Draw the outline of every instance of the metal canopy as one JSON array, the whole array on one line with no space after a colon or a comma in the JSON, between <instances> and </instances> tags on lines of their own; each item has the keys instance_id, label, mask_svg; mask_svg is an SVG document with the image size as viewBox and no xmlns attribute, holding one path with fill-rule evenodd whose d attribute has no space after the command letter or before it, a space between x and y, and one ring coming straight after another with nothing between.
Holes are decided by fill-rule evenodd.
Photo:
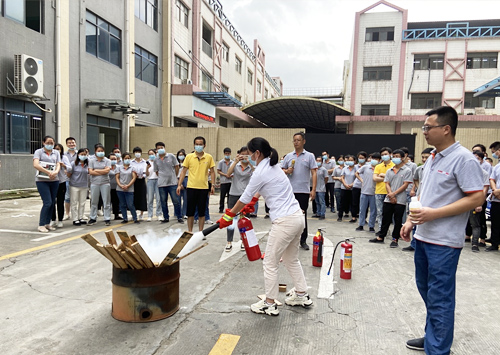
<instances>
[{"instance_id":1,"label":"metal canopy","mask_svg":"<svg viewBox=\"0 0 500 355\"><path fill-rule=\"evenodd\" d=\"M272 128L293 128L302 127L314 131L326 131L335 132L335 120L337 115L347 116L351 115L350 111L336 104L321 100L305 97L278 97L255 103L244 108L242 111Z\"/></svg>"},{"instance_id":2,"label":"metal canopy","mask_svg":"<svg viewBox=\"0 0 500 355\"><path fill-rule=\"evenodd\" d=\"M109 99L110 100L93 99L86 100L86 107L93 106L99 106L99 109L110 109L114 112L122 112L125 114L150 114L150 109L136 106L125 101Z\"/></svg>"},{"instance_id":3,"label":"metal canopy","mask_svg":"<svg viewBox=\"0 0 500 355\"><path fill-rule=\"evenodd\" d=\"M473 97L483 96L484 97L499 97L500 95L500 77L494 79L487 83L474 90L475 93L474 93Z\"/></svg>"},{"instance_id":4,"label":"metal canopy","mask_svg":"<svg viewBox=\"0 0 500 355\"><path fill-rule=\"evenodd\" d=\"M225 92L193 92L193 95L209 103L214 106L238 107L242 106L241 102Z\"/></svg>"}]
</instances>

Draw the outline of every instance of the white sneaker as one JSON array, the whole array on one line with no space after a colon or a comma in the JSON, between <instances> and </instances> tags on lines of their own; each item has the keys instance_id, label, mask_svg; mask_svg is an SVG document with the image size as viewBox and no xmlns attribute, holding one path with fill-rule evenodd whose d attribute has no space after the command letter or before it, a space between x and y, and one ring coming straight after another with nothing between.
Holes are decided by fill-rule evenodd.
<instances>
[{"instance_id":1,"label":"white sneaker","mask_svg":"<svg viewBox=\"0 0 500 355\"><path fill-rule=\"evenodd\" d=\"M61 221L60 220L57 224L57 228L62 228L63 226L63 222Z\"/></svg>"},{"instance_id":2,"label":"white sneaker","mask_svg":"<svg viewBox=\"0 0 500 355\"><path fill-rule=\"evenodd\" d=\"M104 216L103 211L102 210L98 210L98 212L97 212L99 216Z\"/></svg>"},{"instance_id":3,"label":"white sneaker","mask_svg":"<svg viewBox=\"0 0 500 355\"><path fill-rule=\"evenodd\" d=\"M149 216L146 220L147 222L151 222L152 218L150 217Z\"/></svg>"},{"instance_id":4,"label":"white sneaker","mask_svg":"<svg viewBox=\"0 0 500 355\"><path fill-rule=\"evenodd\" d=\"M63 222L65 220L69 220L70 219L70 215L69 214L65 214L63 218Z\"/></svg>"},{"instance_id":5,"label":"white sneaker","mask_svg":"<svg viewBox=\"0 0 500 355\"><path fill-rule=\"evenodd\" d=\"M56 227L57 223L56 221L51 221L50 226L55 227Z\"/></svg>"},{"instance_id":6,"label":"white sneaker","mask_svg":"<svg viewBox=\"0 0 500 355\"><path fill-rule=\"evenodd\" d=\"M260 301L250 306L252 312L260 314L265 314L273 316L277 316L279 315L279 311L277 308L277 304L275 303L271 304L273 305L269 305L264 301L266 300L260 300Z\"/></svg>"},{"instance_id":7,"label":"white sneaker","mask_svg":"<svg viewBox=\"0 0 500 355\"><path fill-rule=\"evenodd\" d=\"M157 219L159 221L163 221L164 220L163 216L158 216Z\"/></svg>"},{"instance_id":8,"label":"white sneaker","mask_svg":"<svg viewBox=\"0 0 500 355\"><path fill-rule=\"evenodd\" d=\"M288 292L287 295L290 296L285 299L285 303L290 306L297 306L308 307L312 305L313 303L308 294L306 292L304 295L300 296L297 294L295 289L294 288Z\"/></svg>"},{"instance_id":9,"label":"white sneaker","mask_svg":"<svg viewBox=\"0 0 500 355\"><path fill-rule=\"evenodd\" d=\"M213 225L214 223L214 222L210 220L206 220L205 223L208 224Z\"/></svg>"},{"instance_id":10,"label":"white sneaker","mask_svg":"<svg viewBox=\"0 0 500 355\"><path fill-rule=\"evenodd\" d=\"M88 220L89 219L85 214L82 219L84 220Z\"/></svg>"},{"instance_id":11,"label":"white sneaker","mask_svg":"<svg viewBox=\"0 0 500 355\"><path fill-rule=\"evenodd\" d=\"M56 229L57 228L50 225L45 225L45 228L49 231L55 231Z\"/></svg>"},{"instance_id":12,"label":"white sneaker","mask_svg":"<svg viewBox=\"0 0 500 355\"><path fill-rule=\"evenodd\" d=\"M39 226L38 228L38 232L44 233L48 233L50 231L44 226Z\"/></svg>"}]
</instances>

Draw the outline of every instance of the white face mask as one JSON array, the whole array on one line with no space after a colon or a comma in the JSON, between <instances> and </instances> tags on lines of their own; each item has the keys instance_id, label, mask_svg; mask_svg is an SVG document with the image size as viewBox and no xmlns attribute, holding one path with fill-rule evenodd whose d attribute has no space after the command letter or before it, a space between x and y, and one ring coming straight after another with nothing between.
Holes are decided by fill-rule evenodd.
<instances>
[{"instance_id":1,"label":"white face mask","mask_svg":"<svg viewBox=\"0 0 500 355\"><path fill-rule=\"evenodd\" d=\"M135 153L135 157L137 158L141 158L142 154L140 153Z\"/></svg>"}]
</instances>

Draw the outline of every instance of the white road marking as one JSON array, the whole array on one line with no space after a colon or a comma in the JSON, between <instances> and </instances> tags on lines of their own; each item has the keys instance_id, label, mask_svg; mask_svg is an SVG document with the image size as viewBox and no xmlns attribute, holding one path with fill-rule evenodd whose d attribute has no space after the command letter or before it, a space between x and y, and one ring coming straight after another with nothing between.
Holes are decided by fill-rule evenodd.
<instances>
[{"instance_id":1,"label":"white road marking","mask_svg":"<svg viewBox=\"0 0 500 355\"><path fill-rule=\"evenodd\" d=\"M31 231L13 230L7 229L0 229L0 232L13 233L30 234L35 234L46 235L46 233L37 232Z\"/></svg>"},{"instance_id":2,"label":"white road marking","mask_svg":"<svg viewBox=\"0 0 500 355\"><path fill-rule=\"evenodd\" d=\"M241 240L237 240L239 241L233 241L232 246L232 250L229 252L223 251L220 258L219 262L221 262L229 258L230 257L242 252L241 249ZM259 236L259 240L269 233L269 231L266 232L258 232L254 233L258 236ZM235 231L235 236L237 232L238 231Z\"/></svg>"},{"instance_id":3,"label":"white road marking","mask_svg":"<svg viewBox=\"0 0 500 355\"><path fill-rule=\"evenodd\" d=\"M320 273L320 280L318 290L318 294L317 298L326 299L334 299L334 286L335 282L333 276L335 272L335 265L332 266L332 270L330 275L327 275L328 269L330 265L334 247L333 243L329 239L325 237L323 247L323 262Z\"/></svg>"},{"instance_id":4,"label":"white road marking","mask_svg":"<svg viewBox=\"0 0 500 355\"><path fill-rule=\"evenodd\" d=\"M30 218L35 216L33 215L29 215L25 213L22 213L17 215L13 215L10 217L15 218L24 217L28 217Z\"/></svg>"},{"instance_id":5,"label":"white road marking","mask_svg":"<svg viewBox=\"0 0 500 355\"><path fill-rule=\"evenodd\" d=\"M71 233L79 231L85 229L80 227L81 228L75 228L64 232L56 233L52 233L46 234L46 236L30 240L33 242L41 241L49 239L54 238Z\"/></svg>"}]
</instances>

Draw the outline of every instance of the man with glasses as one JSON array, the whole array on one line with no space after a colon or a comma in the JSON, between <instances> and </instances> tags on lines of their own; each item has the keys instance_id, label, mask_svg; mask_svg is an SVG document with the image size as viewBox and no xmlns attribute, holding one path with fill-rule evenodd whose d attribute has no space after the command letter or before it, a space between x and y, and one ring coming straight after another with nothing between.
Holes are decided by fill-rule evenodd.
<instances>
[{"instance_id":1,"label":"man with glasses","mask_svg":"<svg viewBox=\"0 0 500 355\"><path fill-rule=\"evenodd\" d=\"M470 210L484 202L483 183L483 174L478 162L470 152L455 140L458 118L456 111L450 107L444 106L427 112L425 124L422 128L427 143L435 147L430 158L426 161L420 186L419 199L423 207L417 210L412 210L409 218L401 230L401 236L405 241L410 242L413 224L417 225L415 240L415 252L414 257L416 285L427 309L425 337L409 340L406 345L409 349L424 350L428 354L449 354L453 340L455 303L456 273L459 257L464 244L465 228Z\"/></svg>"}]
</instances>

